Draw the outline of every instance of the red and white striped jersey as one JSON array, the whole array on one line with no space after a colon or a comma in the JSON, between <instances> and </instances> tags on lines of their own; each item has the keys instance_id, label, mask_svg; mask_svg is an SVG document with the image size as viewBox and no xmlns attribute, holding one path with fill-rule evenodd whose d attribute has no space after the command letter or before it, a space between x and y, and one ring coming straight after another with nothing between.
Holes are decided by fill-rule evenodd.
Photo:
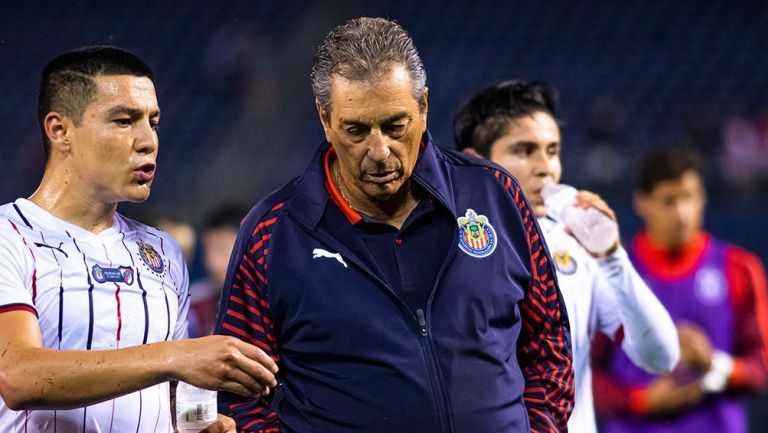
<instances>
[{"instance_id":1,"label":"red and white striped jersey","mask_svg":"<svg viewBox=\"0 0 768 433\"><path fill-rule=\"evenodd\" d=\"M60 350L107 350L187 337L188 271L178 245L165 233L116 214L111 227L97 234L57 218L28 200L20 199L0 207L0 313L16 310L27 310L37 315L45 348ZM34 432L170 432L171 428L168 383L162 383L125 396L77 409L11 411L0 399L0 431L9 433Z\"/></svg>"}]
</instances>

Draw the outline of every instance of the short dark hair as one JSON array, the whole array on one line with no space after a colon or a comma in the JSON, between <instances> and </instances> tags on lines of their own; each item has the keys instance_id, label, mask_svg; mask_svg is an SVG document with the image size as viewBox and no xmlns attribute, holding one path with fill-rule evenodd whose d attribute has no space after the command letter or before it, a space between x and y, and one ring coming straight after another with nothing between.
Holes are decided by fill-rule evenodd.
<instances>
[{"instance_id":1,"label":"short dark hair","mask_svg":"<svg viewBox=\"0 0 768 433\"><path fill-rule=\"evenodd\" d=\"M645 194L651 193L658 183L666 181L676 180L680 178L687 172L692 171L701 177L703 174L703 168L701 159L698 153L688 149L678 147L674 148L670 147L666 147L652 152L646 155L640 162L638 176L636 186L636 191Z\"/></svg>"},{"instance_id":2,"label":"short dark hair","mask_svg":"<svg viewBox=\"0 0 768 433\"><path fill-rule=\"evenodd\" d=\"M542 82L530 82L510 80L486 88L475 95L461 108L454 118L454 137L456 146L460 150L471 147L487 158L490 154L490 146L494 141L508 132L510 121L539 112L544 112L556 119L556 110L557 92L549 85Z\"/></svg>"},{"instance_id":3,"label":"short dark hair","mask_svg":"<svg viewBox=\"0 0 768 433\"><path fill-rule=\"evenodd\" d=\"M204 222L204 230L215 229L231 229L236 231L239 227L241 222L249 212L250 207L242 203L228 202L215 206L207 215Z\"/></svg>"},{"instance_id":4,"label":"short dark hair","mask_svg":"<svg viewBox=\"0 0 768 433\"><path fill-rule=\"evenodd\" d=\"M426 71L410 35L396 22L380 18L362 17L350 20L332 30L328 34L314 56L311 77L312 86L317 102L326 113L331 111L330 91L333 74L338 74L350 80L359 81L376 80L382 72L386 72L392 63L402 65L407 70L412 81L413 95L417 101L421 101L426 89Z\"/></svg>"},{"instance_id":5,"label":"short dark hair","mask_svg":"<svg viewBox=\"0 0 768 433\"><path fill-rule=\"evenodd\" d=\"M43 69L39 88L37 112L46 158L50 156L50 143L45 132L44 119L50 111L57 111L72 119L76 126L79 126L86 108L96 95L97 88L92 78L103 75L128 75L140 77L147 77L154 81L154 75L149 65L131 52L111 46L89 46L65 52L51 60Z\"/></svg>"}]
</instances>

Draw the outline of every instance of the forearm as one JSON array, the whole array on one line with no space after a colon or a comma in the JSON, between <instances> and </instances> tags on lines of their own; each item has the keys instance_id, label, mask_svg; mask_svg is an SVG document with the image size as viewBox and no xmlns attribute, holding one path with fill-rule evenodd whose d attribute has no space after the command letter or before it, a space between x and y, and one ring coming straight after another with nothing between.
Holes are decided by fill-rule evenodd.
<instances>
[{"instance_id":1,"label":"forearm","mask_svg":"<svg viewBox=\"0 0 768 433\"><path fill-rule=\"evenodd\" d=\"M173 341L113 350L75 351L60 351L35 347L7 347L3 356L0 389L3 398L9 407L16 410L25 409L64 408L79 407L96 403L139 390L175 378L171 366L182 360L174 360Z\"/></svg>"},{"instance_id":2,"label":"forearm","mask_svg":"<svg viewBox=\"0 0 768 433\"><path fill-rule=\"evenodd\" d=\"M680 359L680 351L676 327L669 314L661 303L638 274L630 262L624 249L620 248L610 256L598 260L601 271L606 278L616 299L616 305L625 336L621 346L635 364L652 373L659 373L671 371Z\"/></svg>"}]
</instances>

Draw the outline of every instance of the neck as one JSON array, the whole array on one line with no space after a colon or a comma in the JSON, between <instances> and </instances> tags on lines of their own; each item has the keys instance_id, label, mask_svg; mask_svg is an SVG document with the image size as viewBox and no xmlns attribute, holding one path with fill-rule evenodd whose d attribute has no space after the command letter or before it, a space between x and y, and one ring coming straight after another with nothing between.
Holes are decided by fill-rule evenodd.
<instances>
[{"instance_id":1,"label":"neck","mask_svg":"<svg viewBox=\"0 0 768 433\"><path fill-rule=\"evenodd\" d=\"M28 199L56 217L94 233L98 233L112 226L113 218L117 208L117 203L106 203L93 197L87 189L77 187L75 183L66 177L56 176L47 169L38 188Z\"/></svg>"},{"instance_id":2,"label":"neck","mask_svg":"<svg viewBox=\"0 0 768 433\"><path fill-rule=\"evenodd\" d=\"M358 199L357 195L351 192L344 179L341 173L338 159L334 163L333 171L337 174L333 178L337 188L348 205L357 211L381 222L395 227L400 229L407 218L417 205L418 201L411 190L410 183L410 179L403 185L397 193L383 201Z\"/></svg>"}]
</instances>

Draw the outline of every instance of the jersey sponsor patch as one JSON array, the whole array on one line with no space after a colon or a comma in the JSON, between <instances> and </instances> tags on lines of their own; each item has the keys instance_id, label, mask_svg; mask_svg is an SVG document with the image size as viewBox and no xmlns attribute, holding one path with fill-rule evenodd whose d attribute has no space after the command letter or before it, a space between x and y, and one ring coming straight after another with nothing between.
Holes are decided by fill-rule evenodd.
<instances>
[{"instance_id":1,"label":"jersey sponsor patch","mask_svg":"<svg viewBox=\"0 0 768 433\"><path fill-rule=\"evenodd\" d=\"M134 277L134 272L132 268L127 266L121 266L117 268L105 268L96 264L92 266L91 274L95 280L100 283L108 282L123 283L130 285L133 283Z\"/></svg>"},{"instance_id":2,"label":"jersey sponsor patch","mask_svg":"<svg viewBox=\"0 0 768 433\"><path fill-rule=\"evenodd\" d=\"M570 275L575 273L578 266L576 260L565 250L561 250L563 251L558 251L552 254L555 264L557 271L563 274Z\"/></svg>"},{"instance_id":3,"label":"jersey sponsor patch","mask_svg":"<svg viewBox=\"0 0 768 433\"><path fill-rule=\"evenodd\" d=\"M162 257L154 248L151 244L143 242L142 240L138 240L137 245L139 248L139 255L145 265L153 272L159 275L162 275L164 271L164 262Z\"/></svg>"},{"instance_id":4,"label":"jersey sponsor patch","mask_svg":"<svg viewBox=\"0 0 768 433\"><path fill-rule=\"evenodd\" d=\"M467 209L464 217L459 217L457 221L459 228L459 246L462 251L471 256L479 258L487 257L495 250L497 242L497 237L494 229L486 216L477 214L473 209Z\"/></svg>"}]
</instances>

